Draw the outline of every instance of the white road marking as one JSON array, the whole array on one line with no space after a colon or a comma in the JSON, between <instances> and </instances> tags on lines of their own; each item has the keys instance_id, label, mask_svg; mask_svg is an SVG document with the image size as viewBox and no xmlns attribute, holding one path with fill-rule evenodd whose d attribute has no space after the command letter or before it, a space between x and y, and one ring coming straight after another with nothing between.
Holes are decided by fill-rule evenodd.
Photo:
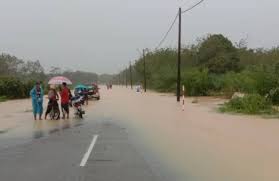
<instances>
[{"instance_id":1,"label":"white road marking","mask_svg":"<svg viewBox=\"0 0 279 181\"><path fill-rule=\"evenodd\" d=\"M93 149L98 137L98 135L94 135L93 138L93 139L87 151L84 155L82 160L80 164L80 167L84 167L85 166L90 155Z\"/></svg>"}]
</instances>

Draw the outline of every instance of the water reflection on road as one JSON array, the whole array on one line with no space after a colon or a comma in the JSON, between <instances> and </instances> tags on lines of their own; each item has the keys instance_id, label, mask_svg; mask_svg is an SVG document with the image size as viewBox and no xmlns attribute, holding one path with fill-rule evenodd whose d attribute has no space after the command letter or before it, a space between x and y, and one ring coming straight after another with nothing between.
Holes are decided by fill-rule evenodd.
<instances>
[{"instance_id":1,"label":"water reflection on road","mask_svg":"<svg viewBox=\"0 0 279 181\"><path fill-rule=\"evenodd\" d=\"M78 127L84 124L84 120L80 119L72 118L73 119L63 120L38 120L33 122L29 122L29 124L25 124L21 126L16 127L2 134L1 133L0 142L0 149L3 149L8 147L26 143L31 141L35 139L38 139L49 136L52 134L58 134L62 133L62 132L75 127Z\"/></svg>"},{"instance_id":2,"label":"water reflection on road","mask_svg":"<svg viewBox=\"0 0 279 181\"><path fill-rule=\"evenodd\" d=\"M33 127L33 137L34 139L38 139L55 133L59 133L67 129L69 129L73 127L77 127L82 125L83 124L83 120L79 119L67 119L65 120L43 120L35 121Z\"/></svg>"}]
</instances>

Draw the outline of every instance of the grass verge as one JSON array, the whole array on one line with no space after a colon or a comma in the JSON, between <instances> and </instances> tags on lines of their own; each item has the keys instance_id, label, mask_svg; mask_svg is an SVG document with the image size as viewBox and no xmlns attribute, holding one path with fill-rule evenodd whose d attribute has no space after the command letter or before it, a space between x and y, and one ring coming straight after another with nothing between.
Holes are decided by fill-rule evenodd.
<instances>
[{"instance_id":1,"label":"grass verge","mask_svg":"<svg viewBox=\"0 0 279 181\"><path fill-rule=\"evenodd\" d=\"M222 105L219 109L222 112L239 113L253 115L272 115L278 113L273 107L271 102L265 98L257 94L250 94L252 95L247 95L242 98L236 98L232 99L228 102Z\"/></svg>"},{"instance_id":2,"label":"grass verge","mask_svg":"<svg viewBox=\"0 0 279 181\"><path fill-rule=\"evenodd\" d=\"M0 102L4 102L8 100L7 97L3 96L0 96Z\"/></svg>"}]
</instances>

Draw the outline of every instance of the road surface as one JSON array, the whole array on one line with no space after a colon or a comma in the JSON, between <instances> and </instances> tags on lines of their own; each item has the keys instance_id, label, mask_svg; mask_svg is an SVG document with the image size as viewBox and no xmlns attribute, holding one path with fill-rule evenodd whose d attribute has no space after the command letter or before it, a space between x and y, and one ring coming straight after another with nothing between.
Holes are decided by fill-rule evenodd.
<instances>
[{"instance_id":1,"label":"road surface","mask_svg":"<svg viewBox=\"0 0 279 181\"><path fill-rule=\"evenodd\" d=\"M52 180L61 181L71 180L92 181L101 181L116 180L123 181L127 180L141 181L162 180L159 176L154 173L142 155L133 146L129 139L125 128L113 123L112 120L103 120L93 123L84 123L80 122L68 124L67 123L61 128L51 129L47 132L44 130L37 130L33 133L34 138L31 142L13 147L5 148L0 151L0 174L1 180L14 181L37 181L41 180L46 181ZM90 144L93 144L93 138L96 139L93 149L89 150ZM83 160L86 152L90 153L88 159Z\"/></svg>"},{"instance_id":2,"label":"road surface","mask_svg":"<svg viewBox=\"0 0 279 181\"><path fill-rule=\"evenodd\" d=\"M33 122L30 110L30 100L11 101L0 104L1 115L0 120L0 180L9 181L66 180L123 181L127 180L140 181L158 180L163 181L224 181L246 181L279 180L279 174L277 170L279 166L279 145L278 141L279 135L279 124L278 119L265 119L257 117L219 114L213 109L224 100L215 99L203 100L198 104L192 104L191 99L187 99L184 113L181 109L181 105L176 103L175 97L171 95L154 93L140 94L125 88L116 87L109 91L102 88L102 100L91 102L86 108L86 117L82 120L74 118L69 120Z\"/></svg>"},{"instance_id":3,"label":"road surface","mask_svg":"<svg viewBox=\"0 0 279 181\"><path fill-rule=\"evenodd\" d=\"M106 181L110 180L119 181L144 181L149 181L166 180L167 177L171 177L163 167L159 165L152 153L145 153L146 150L137 138L116 118L109 116L105 116L106 112L105 109L100 112L95 112L96 108L100 102L95 101L91 102L89 106L85 107L87 113L84 119L72 118L69 120L62 120L58 121L46 120L34 122L27 104L29 100L11 101L13 105L23 106L20 108L17 107L14 115L2 116L12 122L4 124L5 128L0 135L0 180L15 181L47 181L51 180L60 181L74 181L78 180L83 181ZM112 95L105 94L103 100ZM21 119L24 121L12 120L15 119ZM20 117L16 114L22 114ZM8 125L12 125L9 129Z\"/></svg>"}]
</instances>

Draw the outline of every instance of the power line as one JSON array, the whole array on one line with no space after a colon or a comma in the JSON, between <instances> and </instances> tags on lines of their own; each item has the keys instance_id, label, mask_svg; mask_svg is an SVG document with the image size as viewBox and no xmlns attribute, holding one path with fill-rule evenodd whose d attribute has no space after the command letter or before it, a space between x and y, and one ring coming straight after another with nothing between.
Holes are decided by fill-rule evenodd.
<instances>
[{"instance_id":1,"label":"power line","mask_svg":"<svg viewBox=\"0 0 279 181\"><path fill-rule=\"evenodd\" d=\"M174 20L171 25L167 32L163 38L155 49L157 49L163 44L167 37L170 32L174 26L179 14L180 13L177 13L174 19Z\"/></svg>"},{"instance_id":2,"label":"power line","mask_svg":"<svg viewBox=\"0 0 279 181\"><path fill-rule=\"evenodd\" d=\"M183 14L193 9L202 3L204 0L200 0L199 2L187 9L183 11L182 10L182 14Z\"/></svg>"},{"instance_id":3,"label":"power line","mask_svg":"<svg viewBox=\"0 0 279 181\"><path fill-rule=\"evenodd\" d=\"M179 13L177 13L175 17L173 22L172 23L170 27L163 38L155 49L158 49L164 42L168 36L170 32L174 26L177 19L179 15ZM181 14L183 14L193 9L199 5L203 2L204 2L204 0L200 0L199 2L187 9L181 12Z\"/></svg>"}]
</instances>

